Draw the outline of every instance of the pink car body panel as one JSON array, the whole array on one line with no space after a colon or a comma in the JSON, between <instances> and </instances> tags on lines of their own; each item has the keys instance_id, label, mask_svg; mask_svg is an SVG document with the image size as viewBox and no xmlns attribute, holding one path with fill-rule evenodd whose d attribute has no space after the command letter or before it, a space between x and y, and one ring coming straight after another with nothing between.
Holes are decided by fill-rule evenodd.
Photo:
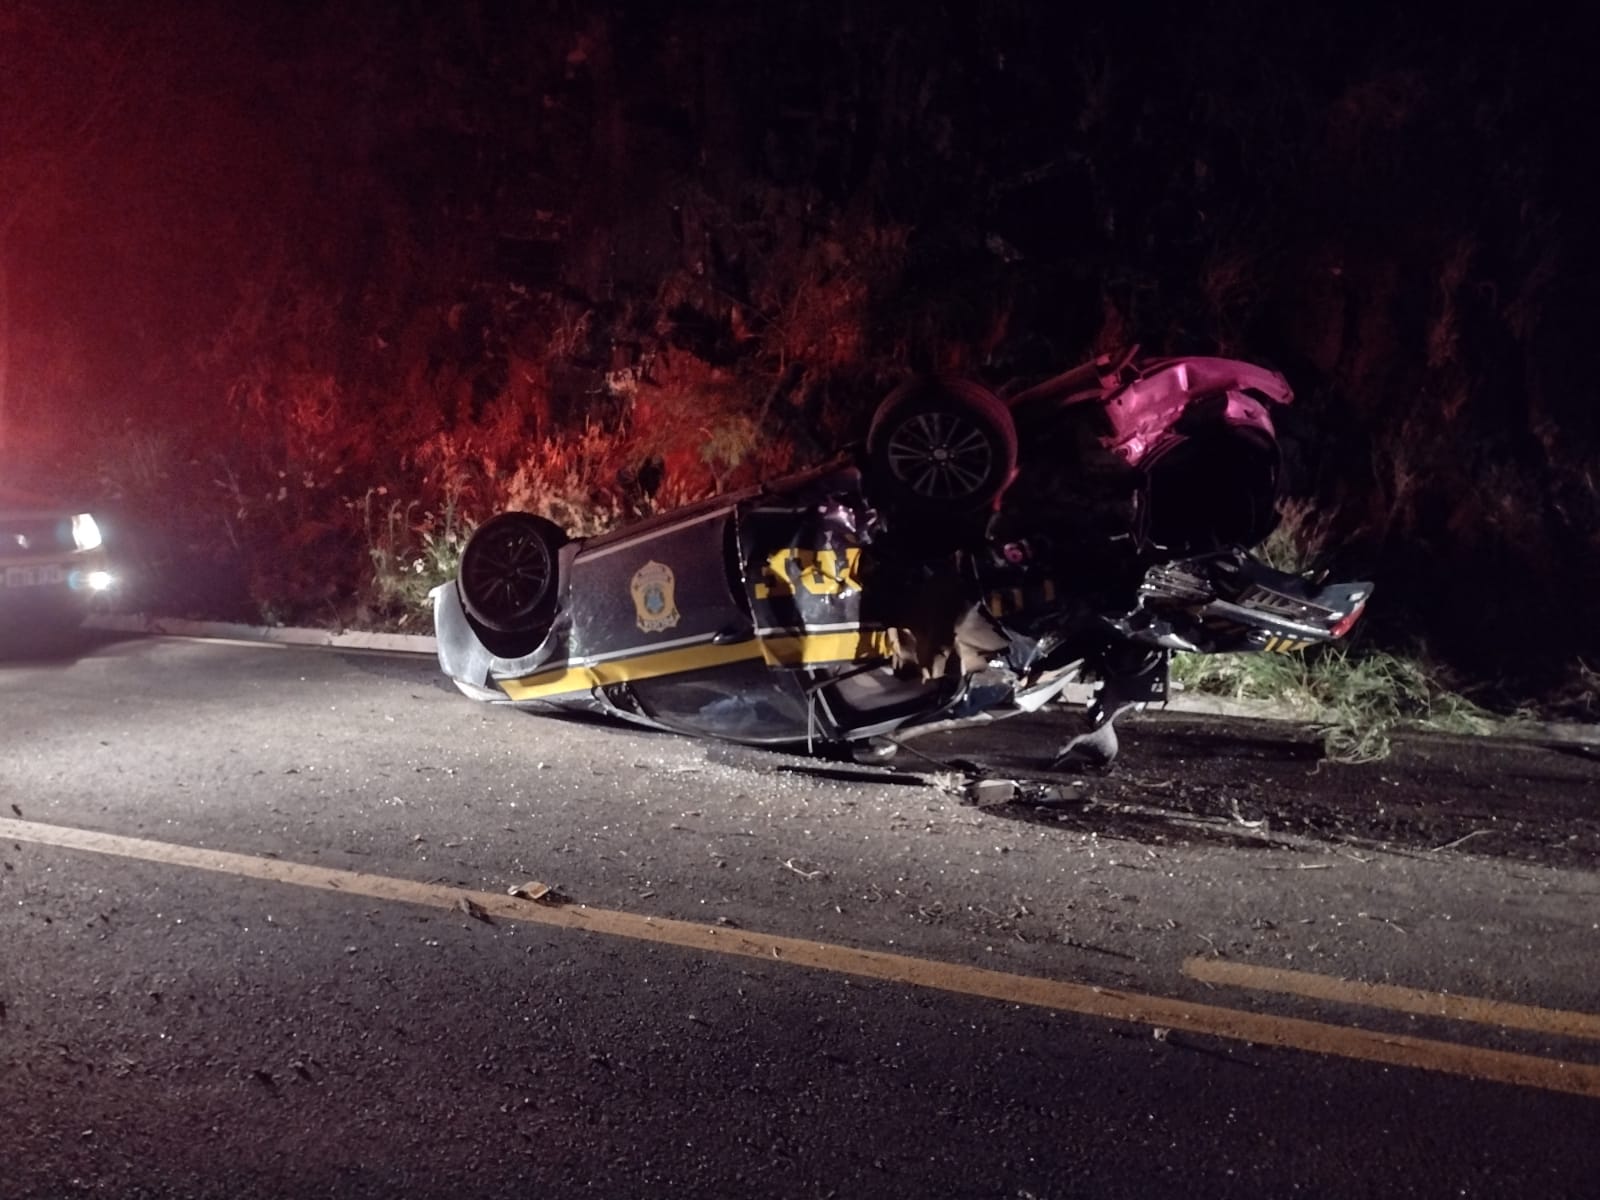
<instances>
[{"instance_id":1,"label":"pink car body panel","mask_svg":"<svg viewBox=\"0 0 1600 1200\"><path fill-rule=\"evenodd\" d=\"M1270 438L1275 435L1269 406L1291 404L1294 393L1281 373L1250 363L1218 357L1177 357L1114 365L1109 359L1080 367L1021 392L1008 402L1015 411L1045 401L1064 406L1085 403L1099 403L1111 428L1101 444L1130 466L1139 466L1183 437L1177 428L1182 418L1196 405L1224 396L1221 418L1226 425L1257 429Z\"/></svg>"}]
</instances>

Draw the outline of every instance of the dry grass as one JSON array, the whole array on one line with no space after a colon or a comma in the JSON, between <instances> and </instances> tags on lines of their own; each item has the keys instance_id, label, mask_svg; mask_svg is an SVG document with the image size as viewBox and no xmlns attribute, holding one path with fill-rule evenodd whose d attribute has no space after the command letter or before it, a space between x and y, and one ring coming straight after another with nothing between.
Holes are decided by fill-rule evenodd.
<instances>
[{"instance_id":1,"label":"dry grass","mask_svg":"<svg viewBox=\"0 0 1600 1200\"><path fill-rule=\"evenodd\" d=\"M1467 734L1488 734L1506 722L1451 689L1425 661L1380 651L1356 652L1341 646L1329 646L1299 655L1259 654L1208 655L1182 654L1173 657L1173 679L1186 690L1240 700L1274 701L1322 728L1329 759L1349 763L1381 760L1390 753L1393 733L1408 728Z\"/></svg>"}]
</instances>

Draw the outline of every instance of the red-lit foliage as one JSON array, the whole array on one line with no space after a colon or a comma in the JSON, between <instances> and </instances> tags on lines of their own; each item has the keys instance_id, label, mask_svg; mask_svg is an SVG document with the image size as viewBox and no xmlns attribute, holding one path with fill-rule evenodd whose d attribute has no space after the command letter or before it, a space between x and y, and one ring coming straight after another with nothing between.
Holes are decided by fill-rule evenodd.
<instances>
[{"instance_id":1,"label":"red-lit foliage","mask_svg":"<svg viewBox=\"0 0 1600 1200\"><path fill-rule=\"evenodd\" d=\"M373 497L400 504L409 528L513 505L539 508L584 531L816 459L860 432L873 404L908 370L944 367L1003 382L1037 376L1121 343L1263 358L1286 370L1301 397L1283 432L1294 488L1332 518L1341 567L1380 578L1368 636L1423 636L1486 673L1600 654L1600 634L1560 620L1600 583L1600 434L1586 354L1599 313L1589 173L1561 133L1596 90L1575 31L1510 12L1433 27L1400 11L1360 23L1330 9L1274 28L1240 5L1076 19L1042 4L924 5L903 22L886 6L400 6L360 2L246 10L170 3L95 23L69 5L36 7L0 30L0 82L40 94L3 97L0 206L0 414L12 452L26 443L35 470L96 480L175 530L167 551L209 556L247 582L240 601L278 611L348 612L365 590ZM21 187L42 151L52 164L47 192Z\"/></svg>"}]
</instances>

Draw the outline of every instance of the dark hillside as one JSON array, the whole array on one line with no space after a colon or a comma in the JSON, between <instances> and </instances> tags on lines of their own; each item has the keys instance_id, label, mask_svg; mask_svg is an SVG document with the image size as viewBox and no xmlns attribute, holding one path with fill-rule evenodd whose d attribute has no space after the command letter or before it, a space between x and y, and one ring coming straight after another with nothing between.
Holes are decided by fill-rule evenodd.
<instances>
[{"instance_id":1,"label":"dark hillside","mask_svg":"<svg viewBox=\"0 0 1600 1200\"><path fill-rule=\"evenodd\" d=\"M146 545L152 563L205 560L241 610L347 617L378 555L402 561L502 506L534 507L582 530L685 501L827 453L858 433L876 401L909 370L943 366L999 383L1042 375L1131 340L1153 350L1238 354L1284 369L1300 399L1283 432L1294 492L1323 517L1330 566L1381 581L1367 637L1429 651L1504 697L1579 701L1580 662L1600 663L1593 597L1600 592L1600 405L1589 355L1600 310L1596 191L1583 152L1599 100L1590 27L1510 5L1437 22L1401 6L1294 11L1251 4L1119 7L1070 20L1048 5L356 3L0 5L0 435L8 474L73 474L167 531Z\"/></svg>"}]
</instances>

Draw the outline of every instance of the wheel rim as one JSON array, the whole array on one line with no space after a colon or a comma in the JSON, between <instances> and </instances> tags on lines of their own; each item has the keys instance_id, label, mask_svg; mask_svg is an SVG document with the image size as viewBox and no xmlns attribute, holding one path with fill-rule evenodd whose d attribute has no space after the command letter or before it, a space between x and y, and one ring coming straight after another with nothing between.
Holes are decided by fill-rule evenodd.
<instances>
[{"instance_id":1,"label":"wheel rim","mask_svg":"<svg viewBox=\"0 0 1600 1200\"><path fill-rule=\"evenodd\" d=\"M993 447L983 430L971 421L948 412L928 412L912 415L896 428L885 445L885 456L893 477L913 494L927 500L959 500L977 494L990 484L993 468Z\"/></svg>"},{"instance_id":2,"label":"wheel rim","mask_svg":"<svg viewBox=\"0 0 1600 1200\"><path fill-rule=\"evenodd\" d=\"M463 566L463 584L474 605L490 620L502 622L524 618L535 610L547 591L552 574L550 550L537 534L508 528L494 534L483 543L475 545Z\"/></svg>"}]
</instances>

